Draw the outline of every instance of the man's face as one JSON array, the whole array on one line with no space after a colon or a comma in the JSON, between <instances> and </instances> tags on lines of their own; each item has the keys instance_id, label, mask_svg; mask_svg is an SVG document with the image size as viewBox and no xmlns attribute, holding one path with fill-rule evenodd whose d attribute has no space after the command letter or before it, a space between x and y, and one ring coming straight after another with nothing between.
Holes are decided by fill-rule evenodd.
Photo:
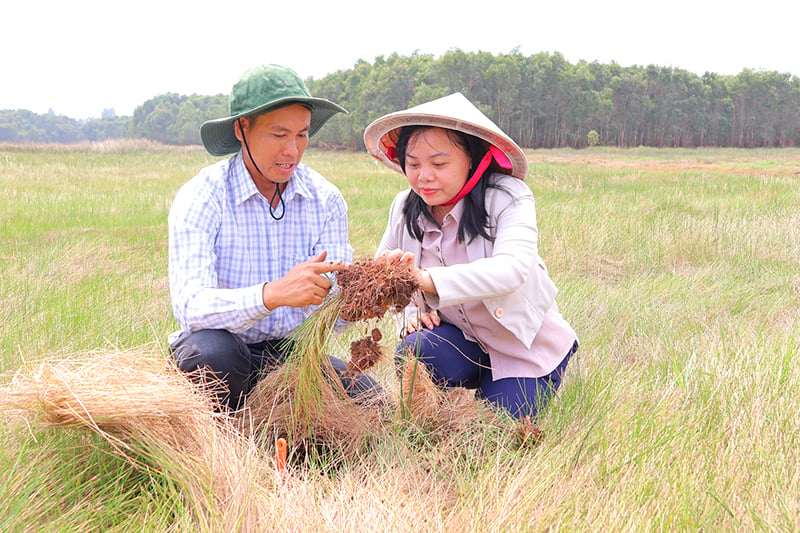
<instances>
[{"instance_id":1,"label":"man's face","mask_svg":"<svg viewBox=\"0 0 800 533\"><path fill-rule=\"evenodd\" d=\"M252 157L263 175L256 170L246 152L244 156L244 162L254 180L259 187L271 188L270 184L264 183L265 179L276 183L286 183L299 163L308 144L311 113L309 109L297 104L285 107L254 117L249 117L242 120L246 140ZM241 133L237 127L236 134L241 142Z\"/></svg>"}]
</instances>

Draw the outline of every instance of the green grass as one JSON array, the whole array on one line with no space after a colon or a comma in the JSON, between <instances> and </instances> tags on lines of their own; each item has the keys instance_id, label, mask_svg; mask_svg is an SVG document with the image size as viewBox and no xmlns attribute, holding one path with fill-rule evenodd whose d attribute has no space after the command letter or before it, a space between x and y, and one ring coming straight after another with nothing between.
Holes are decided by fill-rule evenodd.
<instances>
[{"instance_id":1,"label":"green grass","mask_svg":"<svg viewBox=\"0 0 800 533\"><path fill-rule=\"evenodd\" d=\"M530 451L514 450L493 430L479 427L442 442L408 428L373 443L373 455L340 467L335 475L309 473L295 484L269 493L269 528L296 530L534 531L545 530L730 531L794 531L800 528L800 361L800 150L704 150L605 149L530 151L529 183L536 194L541 252L560 290L559 307L581 336L582 348L569 367L562 390L540 421L546 440ZM213 159L200 150L110 144L73 148L0 146L0 370L4 386L24 364L89 352L135 348L159 354L166 350L166 335L176 327L169 310L166 214L177 187ZM41 429L1 419L0 436L0 531L192 531L195 527L178 483L166 473L136 469L101 438L81 430ZM305 161L341 187L350 207L351 238L358 255L371 255L382 234L392 196L406 185L404 179L375 164L366 154L308 152ZM392 379L391 368L375 371L384 380Z\"/></svg>"}]
</instances>

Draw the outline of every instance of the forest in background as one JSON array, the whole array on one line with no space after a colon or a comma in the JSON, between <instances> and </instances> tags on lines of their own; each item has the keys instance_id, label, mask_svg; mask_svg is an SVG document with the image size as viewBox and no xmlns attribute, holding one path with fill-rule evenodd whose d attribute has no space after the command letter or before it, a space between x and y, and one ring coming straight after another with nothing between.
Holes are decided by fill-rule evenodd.
<instances>
[{"instance_id":1,"label":"forest in background","mask_svg":"<svg viewBox=\"0 0 800 533\"><path fill-rule=\"evenodd\" d=\"M701 76L676 67L606 64L582 61L572 64L557 52L524 56L515 51L501 55L484 52L466 52L455 49L439 57L425 54L379 56L371 63L359 60L351 69L337 71L319 79L305 80L312 94L335 101L350 111L348 115L335 116L312 140L312 146L348 150L363 150L362 132L376 117L458 91L462 92L523 147L534 148L586 147L590 145L672 147L777 147L800 146L800 78L790 73L746 69L734 76L708 72ZM182 95L170 93L153 97L136 108L132 116L118 116L106 111L100 119L78 120L55 114L38 114L23 110L0 110L0 142L21 143L69 143L124 138L144 138L161 143L179 145L199 144L199 126L203 121L227 115L227 95Z\"/></svg>"}]
</instances>

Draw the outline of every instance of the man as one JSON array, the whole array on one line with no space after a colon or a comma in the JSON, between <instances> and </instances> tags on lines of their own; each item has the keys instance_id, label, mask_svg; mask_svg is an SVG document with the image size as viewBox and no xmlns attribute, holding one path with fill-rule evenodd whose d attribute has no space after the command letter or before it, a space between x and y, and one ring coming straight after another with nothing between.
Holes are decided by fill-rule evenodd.
<instances>
[{"instance_id":1,"label":"man","mask_svg":"<svg viewBox=\"0 0 800 533\"><path fill-rule=\"evenodd\" d=\"M333 115L346 110L329 101L311 96L301 78L288 67L264 64L245 73L232 89L229 99L229 116L203 123L200 130L205 149L214 156L235 155L205 168L179 189L169 213L169 278L173 312L182 329L169 337L179 368L197 377L209 372L222 409L238 409L255 384L261 371L282 363L292 350L289 335L329 293L332 275L353 259L353 251L348 238L347 206L339 190L319 174L300 162L311 136ZM348 392L365 391L376 384L364 376L353 380L341 377ZM341 372L347 367L343 361L332 358L333 367Z\"/></svg>"}]
</instances>

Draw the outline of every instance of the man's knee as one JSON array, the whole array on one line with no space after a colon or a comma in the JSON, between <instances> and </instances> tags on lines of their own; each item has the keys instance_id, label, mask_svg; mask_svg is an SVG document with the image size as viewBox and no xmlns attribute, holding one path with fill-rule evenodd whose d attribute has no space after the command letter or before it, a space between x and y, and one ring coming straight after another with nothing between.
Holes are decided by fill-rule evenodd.
<instances>
[{"instance_id":1,"label":"man's knee","mask_svg":"<svg viewBox=\"0 0 800 533\"><path fill-rule=\"evenodd\" d=\"M207 368L217 371L228 371L238 358L236 354L243 353L247 348L238 336L226 330L209 330L201 330L186 334L173 344L172 349L178 366L182 371L189 372L200 369Z\"/></svg>"},{"instance_id":2,"label":"man's knee","mask_svg":"<svg viewBox=\"0 0 800 533\"><path fill-rule=\"evenodd\" d=\"M198 330L180 338L171 346L179 369L191 375L192 380L205 387L215 395L219 404L233 410L237 409L250 389L250 381L251 367L249 357L249 348L237 335L225 330Z\"/></svg>"}]
</instances>

